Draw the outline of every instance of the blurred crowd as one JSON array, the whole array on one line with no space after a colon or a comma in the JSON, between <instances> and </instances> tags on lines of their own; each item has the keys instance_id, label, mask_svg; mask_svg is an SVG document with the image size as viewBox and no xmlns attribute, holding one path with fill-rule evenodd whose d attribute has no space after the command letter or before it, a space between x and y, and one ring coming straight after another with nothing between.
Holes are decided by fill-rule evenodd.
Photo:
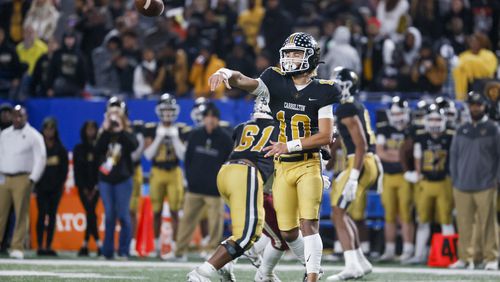
<instances>
[{"instance_id":1,"label":"blurred crowd","mask_svg":"<svg viewBox=\"0 0 500 282\"><path fill-rule=\"evenodd\" d=\"M174 93L178 97L234 98L247 95L239 91L220 88L211 93L206 82L209 74L222 67L239 70L250 76L257 77L266 67L277 64L278 52L284 39L295 30L311 33L320 43L323 63L318 70L319 77L328 78L336 66L348 67L361 74L363 91L383 91L443 93L462 100L476 80L493 78L498 66L500 3L492 0L339 0L335 1L223 0L166 1L166 12L161 17L147 18L139 14L130 0L87 0L69 1L47 0L1 0L0 8L0 98L23 99L30 97L77 97L123 95L127 97L144 98L166 92Z\"/></svg>"}]
</instances>

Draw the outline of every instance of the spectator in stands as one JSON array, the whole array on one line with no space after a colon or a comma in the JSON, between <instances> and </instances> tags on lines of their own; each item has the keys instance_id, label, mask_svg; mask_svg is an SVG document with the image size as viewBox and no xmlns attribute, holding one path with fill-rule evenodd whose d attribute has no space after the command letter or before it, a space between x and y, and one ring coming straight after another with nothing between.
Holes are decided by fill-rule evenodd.
<instances>
[{"instance_id":1,"label":"spectator in stands","mask_svg":"<svg viewBox=\"0 0 500 282\"><path fill-rule=\"evenodd\" d=\"M203 14L203 19L201 23L200 30L200 35L204 38L208 40L212 43L212 47L213 53L217 55L220 58L224 59L226 55L225 45L224 43L226 36L224 36L223 30L221 26L216 17L215 12L208 8Z\"/></svg>"},{"instance_id":2,"label":"spectator in stands","mask_svg":"<svg viewBox=\"0 0 500 282\"><path fill-rule=\"evenodd\" d=\"M469 92L467 102L472 121L466 123L457 129L457 133L452 142L450 154L450 171L454 189L453 193L457 214L457 223L459 236L458 249L459 260L450 266L450 268L463 268L474 269L474 259L473 226L478 230L482 237L479 244L485 264L484 270L498 270L498 256L499 244L497 220L496 214L497 208L497 187L500 176L500 131L494 121L489 120L486 114L486 108L487 102L481 93L475 92Z\"/></svg>"},{"instance_id":3,"label":"spectator in stands","mask_svg":"<svg viewBox=\"0 0 500 282\"><path fill-rule=\"evenodd\" d=\"M93 72L95 77L95 86L100 93L107 95L111 95L120 91L120 83L118 73L113 63L120 57L122 42L118 36L112 36L103 42L102 46L95 49L92 53L92 60L100 63L92 65L94 66Z\"/></svg>"},{"instance_id":4,"label":"spectator in stands","mask_svg":"<svg viewBox=\"0 0 500 282\"><path fill-rule=\"evenodd\" d=\"M293 22L291 16L287 12L280 8L280 0L268 0L266 4L266 10L264 18L261 25L261 32L260 32L263 37L265 44L264 50L265 50L272 55L272 60L271 64L275 66L278 62L279 57L278 54L279 50L282 46L282 42L289 36L292 30Z\"/></svg>"},{"instance_id":5,"label":"spectator in stands","mask_svg":"<svg viewBox=\"0 0 500 282\"><path fill-rule=\"evenodd\" d=\"M372 91L376 90L376 84L375 86L376 79L383 67L383 52L384 38L380 34L380 21L374 17L368 19L367 24L367 33L366 40L363 40L362 49L361 47L362 53L362 81L361 85L366 89Z\"/></svg>"},{"instance_id":6,"label":"spectator in stands","mask_svg":"<svg viewBox=\"0 0 500 282\"><path fill-rule=\"evenodd\" d=\"M216 98L218 99L223 97L225 89L222 85L218 88L212 93L207 82L210 75L211 74L220 68L225 67L225 62L218 57L213 51L211 42L205 39L200 41L200 51L198 56L192 66L189 76L189 81L194 87L193 91L196 98L201 97L205 97Z\"/></svg>"},{"instance_id":7,"label":"spectator in stands","mask_svg":"<svg viewBox=\"0 0 500 282\"><path fill-rule=\"evenodd\" d=\"M398 37L398 33L401 33L403 27L406 20L406 16L409 9L409 4L407 0L382 0L378 2L376 10L376 17L381 21L381 27L380 31L382 35L392 37L390 38L395 39Z\"/></svg>"},{"instance_id":8,"label":"spectator in stands","mask_svg":"<svg viewBox=\"0 0 500 282\"><path fill-rule=\"evenodd\" d=\"M46 161L46 153L43 138L37 130L30 126L27 120L27 113L24 107L18 105L14 107L13 116L13 125L0 133L0 230L0 234L4 234L6 228L6 224L11 206L13 205L16 217L16 223L13 236L11 248L10 257L20 259L24 259L24 244L26 236L28 233L30 200L30 196L34 183L38 182L43 172Z\"/></svg>"},{"instance_id":9,"label":"spectator in stands","mask_svg":"<svg viewBox=\"0 0 500 282\"><path fill-rule=\"evenodd\" d=\"M46 42L53 36L56 29L59 16L59 12L55 7L53 1L47 0L34 0L26 16L25 24L33 26L38 37Z\"/></svg>"},{"instance_id":10,"label":"spectator in stands","mask_svg":"<svg viewBox=\"0 0 500 282\"><path fill-rule=\"evenodd\" d=\"M268 68L272 66L271 63L272 58L271 60L272 55L265 51L262 51L257 55L255 63L256 64L256 68L255 73L259 74L261 73Z\"/></svg>"},{"instance_id":11,"label":"spectator in stands","mask_svg":"<svg viewBox=\"0 0 500 282\"><path fill-rule=\"evenodd\" d=\"M22 75L23 69L16 51L15 47L10 44L6 36L4 29L0 26L0 97L4 99L12 96L20 82L20 79Z\"/></svg>"},{"instance_id":12,"label":"spectator in stands","mask_svg":"<svg viewBox=\"0 0 500 282\"><path fill-rule=\"evenodd\" d=\"M398 73L398 83L397 88L401 91L409 91L414 90L415 86L411 80L410 74L411 68L417 60L419 55L419 51L422 43L422 38L420 32L417 28L413 27L409 27L406 32L403 41L396 45L396 48L393 56L395 67L397 67Z\"/></svg>"},{"instance_id":13,"label":"spectator in stands","mask_svg":"<svg viewBox=\"0 0 500 282\"><path fill-rule=\"evenodd\" d=\"M11 1L1 1L0 6L0 26L5 30L6 36L9 40L16 44L22 41L23 37L23 23L26 14L30 6L31 2L22 0L13 0Z\"/></svg>"},{"instance_id":14,"label":"spectator in stands","mask_svg":"<svg viewBox=\"0 0 500 282\"><path fill-rule=\"evenodd\" d=\"M120 221L121 228L118 252L118 257L122 259L127 259L129 255L129 248L132 232L129 208L132 190L133 163L131 157L132 152L137 148L138 143L134 135L131 130L128 119L125 112L125 104L122 102L123 107L110 107L105 114L105 118L96 145L96 154L99 164L98 184L105 211L105 235L102 253L106 259L113 259L114 255L114 238L116 219Z\"/></svg>"},{"instance_id":15,"label":"spectator in stands","mask_svg":"<svg viewBox=\"0 0 500 282\"><path fill-rule=\"evenodd\" d=\"M238 19L238 26L242 28L246 38L246 41L254 50L257 54L260 49L257 42L257 37L261 28L261 24L264 18L265 10L262 6L262 0L248 0L248 8L240 12Z\"/></svg>"},{"instance_id":16,"label":"spectator in stands","mask_svg":"<svg viewBox=\"0 0 500 282\"><path fill-rule=\"evenodd\" d=\"M151 48L154 50L158 50L162 48L167 42L173 38L177 39L175 33L169 32L170 26L169 19L162 17L157 17L156 23L154 27L146 32L144 39L144 46Z\"/></svg>"},{"instance_id":17,"label":"spectator in stands","mask_svg":"<svg viewBox=\"0 0 500 282\"><path fill-rule=\"evenodd\" d=\"M465 5L464 0L451 0L449 12L444 16L445 30L445 34L450 37L453 33L453 29L451 27L453 23L452 22L454 18L460 18L463 28L466 33L470 33L473 27L472 20L472 15L470 10ZM457 53L462 52L456 50Z\"/></svg>"},{"instance_id":18,"label":"spectator in stands","mask_svg":"<svg viewBox=\"0 0 500 282\"><path fill-rule=\"evenodd\" d=\"M196 226L200 220L202 215L201 211L205 208L208 216L210 240L207 247L212 250L216 248L219 244L222 236L223 226L223 212L224 214L223 202L217 189L216 178L218 171L229 155L233 146L231 138L219 125L220 112L213 103L208 103L203 113L203 126L193 130L187 141L188 145L185 156L185 166L186 176L188 183L188 189L186 193L183 207L184 215L181 219L179 225L179 229L177 233L177 249L175 252L175 260L186 260L186 252Z\"/></svg>"},{"instance_id":19,"label":"spectator in stands","mask_svg":"<svg viewBox=\"0 0 500 282\"><path fill-rule=\"evenodd\" d=\"M101 255L101 250L102 244L99 238L97 226L97 221L96 208L99 197L99 191L97 186L98 180L98 161L95 150L95 143L96 143L98 127L96 121L87 121L82 125L80 132L81 143L75 146L73 153L74 175L75 183L78 190L80 200L85 210L86 216L86 226L84 238L82 246L78 253L79 256L88 256L88 243L90 236L94 237L98 250L98 255Z\"/></svg>"},{"instance_id":20,"label":"spectator in stands","mask_svg":"<svg viewBox=\"0 0 500 282\"><path fill-rule=\"evenodd\" d=\"M483 33L476 32L468 38L468 45L469 49L459 55L457 66L453 70L453 76L455 83L456 99L461 100L465 100L467 91L470 85L477 79L492 78L498 66L498 61L496 56L493 52L489 50L491 46L487 37Z\"/></svg>"},{"instance_id":21,"label":"spectator in stands","mask_svg":"<svg viewBox=\"0 0 500 282\"><path fill-rule=\"evenodd\" d=\"M412 18L412 22L415 27L421 31L423 36L431 39L436 40L440 38L443 34L443 30L442 19L439 18L439 6L438 1L430 0L420 0L418 1L412 1L411 3L410 14Z\"/></svg>"},{"instance_id":22,"label":"spectator in stands","mask_svg":"<svg viewBox=\"0 0 500 282\"><path fill-rule=\"evenodd\" d=\"M464 31L465 26L463 20L459 17L454 17L450 19L449 24L449 34L447 38L453 48L455 54L459 54L463 52L467 49L467 37Z\"/></svg>"},{"instance_id":23,"label":"spectator in stands","mask_svg":"<svg viewBox=\"0 0 500 282\"><path fill-rule=\"evenodd\" d=\"M47 97L49 86L49 82L50 64L54 54L60 48L59 43L55 38L51 38L47 43L48 49L47 53L41 56L37 62L33 74L33 78L30 85L30 97Z\"/></svg>"},{"instance_id":24,"label":"spectator in stands","mask_svg":"<svg viewBox=\"0 0 500 282\"><path fill-rule=\"evenodd\" d=\"M126 31L121 35L122 41L122 47L120 55L114 61L114 66L117 71L120 83L119 93L130 95L133 93L133 79L134 71L141 59L141 52L138 46L137 36L134 32L130 31Z\"/></svg>"},{"instance_id":25,"label":"spectator in stands","mask_svg":"<svg viewBox=\"0 0 500 282\"><path fill-rule=\"evenodd\" d=\"M433 50L431 42L425 40L420 49L418 58L414 65L411 68L411 77L412 81L416 86L417 91L429 93L440 93L443 85L446 80L448 71L446 60Z\"/></svg>"},{"instance_id":26,"label":"spectator in stands","mask_svg":"<svg viewBox=\"0 0 500 282\"><path fill-rule=\"evenodd\" d=\"M191 21L191 22L187 29L187 34L185 40L180 43L179 47L186 53L187 57L187 61L189 68L192 66L199 53L199 46L201 38L199 32L199 23L195 21Z\"/></svg>"},{"instance_id":27,"label":"spectator in stands","mask_svg":"<svg viewBox=\"0 0 500 282\"><path fill-rule=\"evenodd\" d=\"M153 85L153 88L156 93L162 93L166 92L175 93L178 97L186 95L189 90L188 79L189 66L187 64L187 56L183 49L177 47L177 40L171 39L160 51L160 67L158 76Z\"/></svg>"},{"instance_id":28,"label":"spectator in stands","mask_svg":"<svg viewBox=\"0 0 500 282\"><path fill-rule=\"evenodd\" d=\"M87 81L86 76L84 59L80 52L76 35L75 33L66 33L63 37L61 48L55 52L51 60L47 84L48 88L47 93L47 97L80 97Z\"/></svg>"},{"instance_id":29,"label":"spectator in stands","mask_svg":"<svg viewBox=\"0 0 500 282\"><path fill-rule=\"evenodd\" d=\"M61 141L59 137L56 119L48 117L44 120L42 128L42 134L44 138L45 146L47 155L47 159L45 169L39 182L36 184L35 189L38 211L38 216L36 228L38 248L37 255L57 256L56 252L52 249L52 242L56 225L56 215L58 206L63 193L65 183L68 171L68 153ZM44 236L46 240L44 245Z\"/></svg>"},{"instance_id":30,"label":"spectator in stands","mask_svg":"<svg viewBox=\"0 0 500 282\"><path fill-rule=\"evenodd\" d=\"M153 84L157 80L158 76L158 71L159 67L157 61L155 57L155 52L150 48L144 48L142 52L142 60L140 64L135 68L134 73L133 85L134 93L136 98L144 98L149 96L154 93Z\"/></svg>"},{"instance_id":31,"label":"spectator in stands","mask_svg":"<svg viewBox=\"0 0 500 282\"><path fill-rule=\"evenodd\" d=\"M41 56L46 53L48 49L46 44L42 40L38 39L33 27L29 25L25 25L24 30L24 34L23 41L16 46L16 50L20 60L22 63L26 63L28 66L28 74L30 77L33 73L36 63Z\"/></svg>"},{"instance_id":32,"label":"spectator in stands","mask_svg":"<svg viewBox=\"0 0 500 282\"><path fill-rule=\"evenodd\" d=\"M247 46L245 42L243 42L234 45L231 53L227 58L227 67L231 69L237 69L250 77L254 77L257 76L255 59L251 55L251 53L247 52ZM245 96L249 93L235 88L227 90L227 96L233 98L237 98Z\"/></svg>"},{"instance_id":33,"label":"spectator in stands","mask_svg":"<svg viewBox=\"0 0 500 282\"><path fill-rule=\"evenodd\" d=\"M306 2L302 4L302 11L300 15L296 20L294 28L294 32L305 32L311 34L315 38L320 38L321 20L320 15L319 15L315 5L311 3Z\"/></svg>"},{"instance_id":34,"label":"spectator in stands","mask_svg":"<svg viewBox=\"0 0 500 282\"><path fill-rule=\"evenodd\" d=\"M498 40L499 36L498 34L500 18L499 16L500 12L500 3L495 0L484 0L480 1L469 1L471 6L473 27L472 30L474 31L483 33L488 36L493 44L493 50L498 50L500 46Z\"/></svg>"},{"instance_id":35,"label":"spectator in stands","mask_svg":"<svg viewBox=\"0 0 500 282\"><path fill-rule=\"evenodd\" d=\"M356 50L350 44L351 34L348 28L344 26L339 26L335 31L332 40L328 44L328 54L325 58L325 65L321 66L321 70L319 73L320 77L329 79L332 74L336 73L332 70L340 66L351 69L357 73L361 73L361 63L360 56Z\"/></svg>"},{"instance_id":36,"label":"spectator in stands","mask_svg":"<svg viewBox=\"0 0 500 282\"><path fill-rule=\"evenodd\" d=\"M76 30L81 33L81 43L82 41L81 50L88 64L93 63L100 64L102 61L91 61L92 51L101 45L107 33L111 28L112 24L111 17L106 6L102 4L106 1L86 0L77 0L75 3L75 8L78 20L75 26Z\"/></svg>"},{"instance_id":37,"label":"spectator in stands","mask_svg":"<svg viewBox=\"0 0 500 282\"><path fill-rule=\"evenodd\" d=\"M237 17L238 16L231 5L230 5L228 0L218 0L215 7L214 12L215 17L219 23L222 28L222 33L228 35L232 34L236 27ZM232 40L231 36L223 36L223 42L224 46L230 45ZM226 51L230 51L230 49L223 49ZM220 55L226 55L225 53Z\"/></svg>"}]
</instances>

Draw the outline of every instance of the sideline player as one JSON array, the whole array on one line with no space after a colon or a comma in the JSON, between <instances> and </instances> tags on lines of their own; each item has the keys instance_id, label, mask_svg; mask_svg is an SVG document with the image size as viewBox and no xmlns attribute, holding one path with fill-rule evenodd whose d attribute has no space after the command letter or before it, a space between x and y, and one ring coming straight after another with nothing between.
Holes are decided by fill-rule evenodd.
<instances>
[{"instance_id":1,"label":"sideline player","mask_svg":"<svg viewBox=\"0 0 500 282\"><path fill-rule=\"evenodd\" d=\"M375 137L371 127L369 114L363 105L355 99L359 86L359 78L353 71L345 68L336 68L336 76L335 81L340 87L342 91L341 103L336 109L335 114L339 122L338 128L348 153L347 168L336 179L332 186L331 197L332 213L331 218L336 230L338 239L341 243L344 252L345 266L344 270L337 274L328 277L326 281L337 281L358 278L372 271L372 265L365 257L360 246L359 233L356 224L353 220L362 221L364 217L364 209L366 205L366 192L377 180L378 176L382 173L379 169L374 154Z\"/></svg>"},{"instance_id":2,"label":"sideline player","mask_svg":"<svg viewBox=\"0 0 500 282\"><path fill-rule=\"evenodd\" d=\"M232 274L233 260L239 257L252 246L255 241L261 236L264 221L263 184L273 172L273 159L265 157L264 147L270 145L271 139L276 139L278 133L275 129L275 123L271 115L267 100L263 97L258 97L254 107L253 119L237 126L234 133L235 146L227 162L221 167L217 177L217 186L220 193L230 208L230 213L232 225L232 236L222 242L213 255L200 266L191 271L187 276L187 281L208 281L219 273L225 281L235 281L234 274Z\"/></svg>"},{"instance_id":3,"label":"sideline player","mask_svg":"<svg viewBox=\"0 0 500 282\"><path fill-rule=\"evenodd\" d=\"M167 197L172 219L173 239L172 246L174 250L178 224L178 212L181 208L184 191L183 176L179 163L184 158L186 147L182 140L188 133L190 128L181 123L175 123L180 110L175 98L170 94L166 93L161 96L155 109L156 114L160 122L157 124L146 124L145 133L145 146L144 155L147 159L152 161L152 166L150 176L150 193L154 215L154 232L156 240L155 243L157 251L161 254L160 232L161 228L163 203L166 196ZM169 257L161 257L165 260Z\"/></svg>"},{"instance_id":4,"label":"sideline player","mask_svg":"<svg viewBox=\"0 0 500 282\"><path fill-rule=\"evenodd\" d=\"M278 142L272 142L272 146L264 148L267 152L266 157L274 156L275 164L275 177L273 185L274 205L277 214L278 224L283 237L287 242L290 248L298 257L304 256L306 260L307 281L317 281L319 274L323 246L319 232L319 224L318 220L323 186L319 149L323 145L327 145L332 141L333 123L333 113L332 104L340 102L340 91L333 81L316 79L316 72L320 56L320 48L315 39L307 33L298 32L291 35L286 39L280 51L280 68L271 67L265 70L258 79L252 79L239 72L221 68L208 79L212 90L222 83L228 88L235 87L249 92L255 95L263 95L269 99L269 104L274 118L279 124L279 133Z\"/></svg>"},{"instance_id":5,"label":"sideline player","mask_svg":"<svg viewBox=\"0 0 500 282\"><path fill-rule=\"evenodd\" d=\"M416 202L416 206L418 217L418 224L416 236L416 241L415 256L404 263L411 264L422 264L426 262L427 258L426 256L427 244L431 232L430 223L434 218L433 211L437 212L437 218L441 226L442 235L451 235L455 233L452 223L452 213L453 205L452 186L449 177L449 170L448 166L450 145L454 135L454 130L447 128L446 116L446 112L436 104L432 104L428 106L427 113L424 118L424 130L418 130L414 141L413 150L416 172L413 182L418 182L417 189L419 189L418 198Z\"/></svg>"}]
</instances>

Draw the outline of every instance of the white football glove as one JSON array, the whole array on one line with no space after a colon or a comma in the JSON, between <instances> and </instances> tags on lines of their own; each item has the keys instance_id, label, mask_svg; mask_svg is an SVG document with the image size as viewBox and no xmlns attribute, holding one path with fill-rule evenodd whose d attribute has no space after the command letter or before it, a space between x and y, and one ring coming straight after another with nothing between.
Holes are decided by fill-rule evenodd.
<instances>
[{"instance_id":1,"label":"white football glove","mask_svg":"<svg viewBox=\"0 0 500 282\"><path fill-rule=\"evenodd\" d=\"M161 138L162 138L168 135L168 128L161 125L159 125L156 130L156 136L160 137Z\"/></svg>"},{"instance_id":2,"label":"white football glove","mask_svg":"<svg viewBox=\"0 0 500 282\"><path fill-rule=\"evenodd\" d=\"M342 194L346 202L351 202L355 200L358 186L358 180L360 172L356 169L351 169L351 174L350 172L349 178L344 187L343 192Z\"/></svg>"},{"instance_id":3,"label":"white football glove","mask_svg":"<svg viewBox=\"0 0 500 282\"><path fill-rule=\"evenodd\" d=\"M323 189L328 190L331 186L331 181L330 181L328 176L324 175L322 175L323 185Z\"/></svg>"},{"instance_id":4,"label":"white football glove","mask_svg":"<svg viewBox=\"0 0 500 282\"><path fill-rule=\"evenodd\" d=\"M175 138L179 136L179 131L177 127L175 126L171 126L167 128L167 132L166 135L172 138Z\"/></svg>"},{"instance_id":5,"label":"white football glove","mask_svg":"<svg viewBox=\"0 0 500 282\"><path fill-rule=\"evenodd\" d=\"M404 179L409 182L414 184L416 183L420 180L420 176L417 171L406 171L404 174Z\"/></svg>"}]
</instances>

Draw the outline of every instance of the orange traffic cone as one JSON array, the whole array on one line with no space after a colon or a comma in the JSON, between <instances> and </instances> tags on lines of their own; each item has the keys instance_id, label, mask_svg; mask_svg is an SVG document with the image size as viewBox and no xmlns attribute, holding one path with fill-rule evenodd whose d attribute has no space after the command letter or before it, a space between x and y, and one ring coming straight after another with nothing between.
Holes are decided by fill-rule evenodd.
<instances>
[{"instance_id":1,"label":"orange traffic cone","mask_svg":"<svg viewBox=\"0 0 500 282\"><path fill-rule=\"evenodd\" d=\"M429 255L428 262L428 266L435 267L447 267L451 264L457 261L457 248L458 234L444 236L440 232L433 235L431 242L431 249Z\"/></svg>"},{"instance_id":2,"label":"orange traffic cone","mask_svg":"<svg viewBox=\"0 0 500 282\"><path fill-rule=\"evenodd\" d=\"M138 225L137 236L136 250L141 257L147 256L151 252L154 250L154 237L153 218L153 214L151 202L149 196L145 196L143 199L140 212L140 216Z\"/></svg>"}]
</instances>

